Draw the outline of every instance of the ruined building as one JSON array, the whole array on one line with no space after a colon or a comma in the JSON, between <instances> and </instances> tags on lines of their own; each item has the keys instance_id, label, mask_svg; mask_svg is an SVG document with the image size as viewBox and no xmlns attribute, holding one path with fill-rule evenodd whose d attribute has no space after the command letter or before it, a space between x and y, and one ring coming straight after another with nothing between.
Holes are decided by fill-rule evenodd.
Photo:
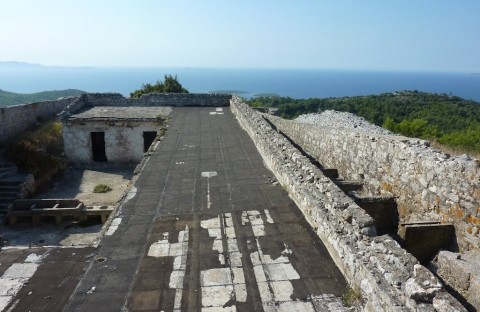
<instances>
[{"instance_id":1,"label":"ruined building","mask_svg":"<svg viewBox=\"0 0 480 312\"><path fill-rule=\"evenodd\" d=\"M95 307L107 311L172 310L347 311L340 298L346 286L358 296L357 309L367 311L474 311L480 309L480 205L480 166L478 160L447 155L431 148L427 141L339 127L319 127L286 120L253 110L237 97L207 94L156 94L130 99L117 94L89 94L53 105L47 115L59 113L64 126L65 154L75 162L139 163L137 179L105 223L105 235L89 260L70 260L86 265L70 288L65 288L59 304L66 311L87 311ZM41 105L27 107L0 110L0 140L19 130L19 111L34 113ZM32 299L13 286L0 293L0 307L10 308ZM0 280L23 285L26 281L14 277L0 266ZM38 261L38 273L50 260ZM164 140L149 147L165 132ZM30 265L34 260L24 259L22 265Z\"/></svg>"}]
</instances>

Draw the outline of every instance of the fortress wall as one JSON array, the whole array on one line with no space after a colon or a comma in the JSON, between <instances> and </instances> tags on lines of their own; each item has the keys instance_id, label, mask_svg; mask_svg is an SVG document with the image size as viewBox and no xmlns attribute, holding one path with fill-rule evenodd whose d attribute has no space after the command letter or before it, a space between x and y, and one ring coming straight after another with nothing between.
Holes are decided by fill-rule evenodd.
<instances>
[{"instance_id":1,"label":"fortress wall","mask_svg":"<svg viewBox=\"0 0 480 312\"><path fill-rule=\"evenodd\" d=\"M325 128L295 122L268 115L270 121L311 156L315 158L326 168L337 168L344 179L356 179L363 178L369 194L392 194L396 196L401 221L438 221L455 224L457 242L461 252L480 248L480 163L476 160L471 160L465 157L452 157L429 147L430 142L398 136L385 136L338 128Z\"/></svg>"},{"instance_id":2,"label":"fortress wall","mask_svg":"<svg viewBox=\"0 0 480 312\"><path fill-rule=\"evenodd\" d=\"M218 107L229 106L232 96L227 94L214 94L192 93L166 93L148 94L137 99L127 98L118 93L90 93L82 95L73 103L60 113L60 118L63 119L67 118L71 115L77 113L86 107L105 106L138 106L142 107L159 106L173 106L177 107L182 106L209 106Z\"/></svg>"},{"instance_id":3,"label":"fortress wall","mask_svg":"<svg viewBox=\"0 0 480 312\"><path fill-rule=\"evenodd\" d=\"M228 106L232 96L225 94L213 94L191 93L169 93L163 94L157 93L159 94L147 94L137 99L125 98L119 94L89 94L85 95L85 99L88 104L92 106L171 106Z\"/></svg>"},{"instance_id":4,"label":"fortress wall","mask_svg":"<svg viewBox=\"0 0 480 312\"><path fill-rule=\"evenodd\" d=\"M0 143L4 142L10 138L32 127L39 121L51 119L68 106L72 102L78 98L75 97L62 98L63 99L25 104L10 106L0 108Z\"/></svg>"},{"instance_id":5,"label":"fortress wall","mask_svg":"<svg viewBox=\"0 0 480 312\"><path fill-rule=\"evenodd\" d=\"M451 295L445 291L436 277L427 269L419 264L417 260L403 249L388 235L376 236L373 219L346 195L329 179L304 156L284 137L278 133L263 119L262 114L250 108L237 97L232 97L231 110L236 116L242 128L246 130L255 143L266 164L275 175L278 180L298 206L307 220L324 243L337 265L354 288L360 290L365 303L364 311L414 311L418 309L428 311L466 311Z\"/></svg>"}]
</instances>

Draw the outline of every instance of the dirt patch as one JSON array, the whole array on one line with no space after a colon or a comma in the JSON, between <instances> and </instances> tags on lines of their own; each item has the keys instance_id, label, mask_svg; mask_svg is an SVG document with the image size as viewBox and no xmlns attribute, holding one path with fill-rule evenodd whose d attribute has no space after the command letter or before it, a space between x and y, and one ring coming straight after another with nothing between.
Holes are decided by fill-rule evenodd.
<instances>
[{"instance_id":1,"label":"dirt patch","mask_svg":"<svg viewBox=\"0 0 480 312\"><path fill-rule=\"evenodd\" d=\"M54 199L61 198L74 198L83 202L86 206L97 205L116 205L123 195L133 174L134 167L130 166L115 167L109 166L93 166L84 168L76 167L68 168L60 178L54 184L52 188L44 193L37 195L36 198ZM106 193L94 193L94 187L100 184L103 184L110 187L112 190Z\"/></svg>"}]
</instances>

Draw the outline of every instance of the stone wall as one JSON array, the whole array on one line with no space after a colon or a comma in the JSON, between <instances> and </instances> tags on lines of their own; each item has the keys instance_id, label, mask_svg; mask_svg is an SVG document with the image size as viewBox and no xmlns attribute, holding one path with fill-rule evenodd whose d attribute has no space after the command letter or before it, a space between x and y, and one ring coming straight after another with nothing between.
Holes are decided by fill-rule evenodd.
<instances>
[{"instance_id":1,"label":"stone wall","mask_svg":"<svg viewBox=\"0 0 480 312\"><path fill-rule=\"evenodd\" d=\"M49 101L26 104L4 107L0 108L0 144L15 136L37 124L37 122L51 119L64 109L71 103L77 99L76 97L69 97L53 101Z\"/></svg>"},{"instance_id":2,"label":"stone wall","mask_svg":"<svg viewBox=\"0 0 480 312\"><path fill-rule=\"evenodd\" d=\"M326 168L336 168L344 179L363 179L368 194L393 194L397 197L398 210L401 221L440 221L444 223L452 222L455 226L458 246L461 252L480 248L480 164L478 160L471 160L467 157L452 157L429 147L430 142L398 136L387 136L346 129L321 127L303 124L275 117L268 117L272 123L311 156L315 158Z\"/></svg>"},{"instance_id":3,"label":"stone wall","mask_svg":"<svg viewBox=\"0 0 480 312\"><path fill-rule=\"evenodd\" d=\"M217 107L228 106L232 97L231 95L225 94L212 94L190 93L150 94L144 95L140 98L136 99L123 97L121 94L115 93L91 93L82 95L73 103L62 112L61 117L62 119L67 117L72 114L77 113L85 107L106 106L138 106L142 107L157 106L210 106Z\"/></svg>"},{"instance_id":4,"label":"stone wall","mask_svg":"<svg viewBox=\"0 0 480 312\"><path fill-rule=\"evenodd\" d=\"M329 179L291 144L287 139L278 133L263 119L262 114L251 109L238 98L234 97L231 102L231 108L241 125L249 134L255 143L266 164L270 168L289 195L296 203L317 234L321 238L337 265L354 288L360 290L364 301L363 310L368 311L466 311L451 295L446 292L436 277L427 269L419 264L417 260L403 249L388 235L376 236L373 219L347 196Z\"/></svg>"}]
</instances>

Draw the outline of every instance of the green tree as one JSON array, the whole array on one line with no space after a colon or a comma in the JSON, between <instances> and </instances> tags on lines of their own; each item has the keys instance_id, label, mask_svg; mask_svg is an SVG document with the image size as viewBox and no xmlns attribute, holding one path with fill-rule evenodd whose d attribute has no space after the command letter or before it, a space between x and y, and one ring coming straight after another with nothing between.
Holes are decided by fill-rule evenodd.
<instances>
[{"instance_id":1,"label":"green tree","mask_svg":"<svg viewBox=\"0 0 480 312\"><path fill-rule=\"evenodd\" d=\"M391 117L387 117L384 122L382 126L384 128L389 130L393 132L395 131L395 127L396 125L392 118Z\"/></svg>"},{"instance_id":2,"label":"green tree","mask_svg":"<svg viewBox=\"0 0 480 312\"><path fill-rule=\"evenodd\" d=\"M159 81L153 85L149 83L143 84L141 89L136 90L130 93L130 97L134 98L138 98L145 94L156 93L189 93L187 89L184 88L178 80L177 76L165 75L163 82Z\"/></svg>"}]
</instances>

